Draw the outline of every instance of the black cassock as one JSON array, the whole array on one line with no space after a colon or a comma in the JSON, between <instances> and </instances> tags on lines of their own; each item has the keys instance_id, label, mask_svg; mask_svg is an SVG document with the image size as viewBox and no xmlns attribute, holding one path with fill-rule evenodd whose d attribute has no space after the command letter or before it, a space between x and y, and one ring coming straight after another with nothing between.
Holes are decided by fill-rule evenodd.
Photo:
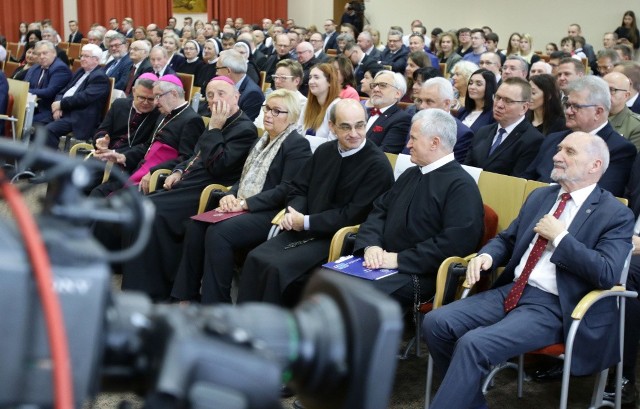
<instances>
[{"instance_id":1,"label":"black cassock","mask_svg":"<svg viewBox=\"0 0 640 409\"><path fill-rule=\"evenodd\" d=\"M375 199L390 188L393 182L392 170L387 158L376 145L367 140L365 146L358 152L350 156L343 157L339 154L337 141L326 142L318 147L312 158L294 181L287 205L308 216L310 231L285 231L257 247L249 253L240 276L238 302L255 301L264 301L279 304L289 304L297 300L299 286L307 280L310 272L327 260L331 238L338 229L363 222L368 214ZM292 248L292 243L307 241Z\"/></svg>"},{"instance_id":2,"label":"black cassock","mask_svg":"<svg viewBox=\"0 0 640 409\"><path fill-rule=\"evenodd\" d=\"M411 167L404 172L391 189L375 201L373 210L359 230L354 248L354 255L362 256L367 246L379 246L389 252L398 253L399 274L370 282L378 289L393 296L403 304L412 304L414 290L411 275L416 274L419 279L421 300L425 301L434 295L436 274L441 262L449 256L465 256L475 251L483 235L483 205L479 190L473 178L456 162L452 161L424 175L418 167Z\"/></svg>"},{"instance_id":3,"label":"black cassock","mask_svg":"<svg viewBox=\"0 0 640 409\"><path fill-rule=\"evenodd\" d=\"M182 180L174 185L172 189L167 191L163 190L149 196L156 208L156 214L150 239L144 251L134 259L127 262L123 267L123 278L122 289L141 291L146 293L155 300L163 300L168 299L181 255L185 228L190 216L196 214L202 189L209 184L216 183L230 186L240 178L241 171L250 149L257 137L257 131L251 120L240 111L228 118L222 129L206 130L200 137L193 157L175 167L175 170L184 170ZM130 242L132 238L124 236L125 242Z\"/></svg>"}]
</instances>

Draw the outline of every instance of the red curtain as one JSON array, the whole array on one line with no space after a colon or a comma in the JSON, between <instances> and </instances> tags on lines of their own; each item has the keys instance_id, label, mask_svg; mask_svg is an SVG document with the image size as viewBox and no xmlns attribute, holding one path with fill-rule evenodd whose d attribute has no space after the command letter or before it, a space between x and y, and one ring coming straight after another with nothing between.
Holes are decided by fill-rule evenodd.
<instances>
[{"instance_id":1,"label":"red curtain","mask_svg":"<svg viewBox=\"0 0 640 409\"><path fill-rule=\"evenodd\" d=\"M124 17L131 17L134 21L134 28L138 26L145 26L151 23L157 23L160 28L164 28L167 22L168 18L172 13L172 0L167 0L166 2L150 1L146 0L142 1L122 0L78 0L78 19L81 31L86 34L91 24L97 23L109 28L108 21L113 17L117 18L120 23Z\"/></svg>"},{"instance_id":2,"label":"red curtain","mask_svg":"<svg viewBox=\"0 0 640 409\"><path fill-rule=\"evenodd\" d=\"M243 18L245 23L250 24L261 24L261 20L266 17L273 20L277 18L287 19L287 0L272 0L250 1L226 0L208 0L208 13L211 18L217 18L223 25L226 18L230 17L234 18L239 17Z\"/></svg>"},{"instance_id":3,"label":"red curtain","mask_svg":"<svg viewBox=\"0 0 640 409\"><path fill-rule=\"evenodd\" d=\"M0 13L0 33L6 36L8 41L15 42L19 40L18 31L19 25L21 21L30 22L39 21L47 18L52 20L52 25L59 33L62 38L64 34L65 23L63 20L63 0L19 0L9 2L12 4L3 6L4 11Z\"/></svg>"}]
</instances>

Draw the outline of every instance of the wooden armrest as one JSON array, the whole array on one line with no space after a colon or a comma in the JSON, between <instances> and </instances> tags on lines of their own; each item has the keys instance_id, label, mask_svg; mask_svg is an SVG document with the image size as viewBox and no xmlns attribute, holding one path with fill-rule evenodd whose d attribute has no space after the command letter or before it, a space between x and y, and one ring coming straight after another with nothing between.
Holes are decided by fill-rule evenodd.
<instances>
[{"instance_id":1,"label":"wooden armrest","mask_svg":"<svg viewBox=\"0 0 640 409\"><path fill-rule=\"evenodd\" d=\"M218 184L210 184L204 188L201 194L199 203L198 212L196 213L200 214L204 212L205 210L212 192L215 190L220 190L226 192L230 190L230 187Z\"/></svg>"},{"instance_id":2,"label":"wooden armrest","mask_svg":"<svg viewBox=\"0 0 640 409\"><path fill-rule=\"evenodd\" d=\"M94 148L93 144L82 142L74 145L70 148L69 153L70 156L73 157L77 156L77 155L81 149L83 149L87 151L90 151L89 155L87 155L87 157L92 156Z\"/></svg>"},{"instance_id":3,"label":"wooden armrest","mask_svg":"<svg viewBox=\"0 0 640 409\"><path fill-rule=\"evenodd\" d=\"M149 184L149 193L153 192L158 189L158 179L159 179L161 175L168 175L172 173L172 170L168 169L159 169L157 170L151 174L151 176Z\"/></svg>"},{"instance_id":4,"label":"wooden armrest","mask_svg":"<svg viewBox=\"0 0 640 409\"><path fill-rule=\"evenodd\" d=\"M329 252L329 256L328 261L332 262L336 260L343 255L339 253L341 253L343 247L344 239L350 234L357 233L359 229L359 224L354 226L347 226L340 229L333 235L330 246Z\"/></svg>"},{"instance_id":5,"label":"wooden armrest","mask_svg":"<svg viewBox=\"0 0 640 409\"><path fill-rule=\"evenodd\" d=\"M464 257L453 256L446 259L442 262L439 268L437 273L436 286L436 293L433 304L433 309L441 307L443 305L443 301L448 275L449 266L455 263L459 263L466 266L471 258L475 257L475 253ZM471 288L468 284L466 288Z\"/></svg>"},{"instance_id":6,"label":"wooden armrest","mask_svg":"<svg viewBox=\"0 0 640 409\"><path fill-rule=\"evenodd\" d=\"M282 209L272 220L271 223L274 225L279 225L283 218L286 212L286 209Z\"/></svg>"},{"instance_id":7,"label":"wooden armrest","mask_svg":"<svg viewBox=\"0 0 640 409\"><path fill-rule=\"evenodd\" d=\"M604 298L611 297L625 297L632 298L637 297L637 292L633 291L628 291L624 286L615 286L608 290L594 290L585 295L575 307L572 313L572 318L575 320L581 320L592 305Z\"/></svg>"}]
</instances>

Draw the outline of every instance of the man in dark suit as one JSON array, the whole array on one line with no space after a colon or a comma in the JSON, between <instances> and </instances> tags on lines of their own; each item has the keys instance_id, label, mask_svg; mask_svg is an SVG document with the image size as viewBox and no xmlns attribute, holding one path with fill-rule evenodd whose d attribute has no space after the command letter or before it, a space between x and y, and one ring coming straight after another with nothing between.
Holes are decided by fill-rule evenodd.
<instances>
[{"instance_id":1,"label":"man in dark suit","mask_svg":"<svg viewBox=\"0 0 640 409\"><path fill-rule=\"evenodd\" d=\"M344 55L349 58L354 66L354 73L358 91L361 96L367 96L369 95L361 91L361 86L362 86L361 82L364 77L364 74L371 69L375 69L377 71L381 71L383 68L381 64L375 59L365 54L359 46L353 43L346 43L344 51Z\"/></svg>"},{"instance_id":2,"label":"man in dark suit","mask_svg":"<svg viewBox=\"0 0 640 409\"><path fill-rule=\"evenodd\" d=\"M266 71L266 82L271 83L273 88L274 82L272 77L275 72L277 63L282 60L291 58L289 52L292 46L288 36L285 34L280 34L275 37L274 45L275 53L271 54L268 58L264 65L264 71Z\"/></svg>"},{"instance_id":3,"label":"man in dark suit","mask_svg":"<svg viewBox=\"0 0 640 409\"><path fill-rule=\"evenodd\" d=\"M388 34L387 46L380 56L380 63L383 65L387 65L391 66L392 70L399 73L404 74L407 62L407 59L409 50L402 42L402 33L397 30L390 30Z\"/></svg>"},{"instance_id":4,"label":"man in dark suit","mask_svg":"<svg viewBox=\"0 0 640 409\"><path fill-rule=\"evenodd\" d=\"M114 78L114 88L125 91L130 71L133 64L127 53L128 44L126 39L123 35L119 33L113 36L109 44L109 48L113 58L109 63L105 65L104 70L108 77Z\"/></svg>"},{"instance_id":5,"label":"man in dark suit","mask_svg":"<svg viewBox=\"0 0 640 409\"><path fill-rule=\"evenodd\" d=\"M298 62L302 65L303 69L303 80L298 90L304 95L308 95L308 91L309 73L312 67L319 63L319 62L315 57L313 50L313 46L308 42L301 42L296 48Z\"/></svg>"},{"instance_id":6,"label":"man in dark suit","mask_svg":"<svg viewBox=\"0 0 640 409\"><path fill-rule=\"evenodd\" d=\"M153 68L148 58L151 48L148 42L143 40L139 40L132 43L129 49L129 55L132 65L129 70L126 84L124 91L127 96L130 95L133 86L138 77L144 73L153 72Z\"/></svg>"},{"instance_id":7,"label":"man in dark suit","mask_svg":"<svg viewBox=\"0 0 640 409\"><path fill-rule=\"evenodd\" d=\"M599 181L600 186L616 196L623 196L625 188L636 153L636 148L614 130L608 121L608 116L611 107L609 85L599 77L591 76L585 76L570 83L567 89L568 95L565 105L566 125L571 131L564 131L547 135L541 145L538 154L521 176L530 179L551 182L550 173L554 166L553 157L559 144L572 130L597 134L605 141L609 148L610 156L610 164L606 172Z\"/></svg>"},{"instance_id":8,"label":"man in dark suit","mask_svg":"<svg viewBox=\"0 0 640 409\"><path fill-rule=\"evenodd\" d=\"M36 95L37 99L37 107L33 118L33 122L46 124L52 121L51 105L60 91L67 86L72 77L72 73L68 65L64 64L61 60L57 58L54 44L48 41L44 40L37 43L35 49L35 53L38 59L39 65L31 67L28 71L24 81L29 82L29 93Z\"/></svg>"},{"instance_id":9,"label":"man in dark suit","mask_svg":"<svg viewBox=\"0 0 640 409\"><path fill-rule=\"evenodd\" d=\"M332 19L327 19L324 23L325 34L324 41L324 51L327 52L327 50L332 49L337 50L338 48L337 41L337 37L339 33L336 30L336 22Z\"/></svg>"},{"instance_id":10,"label":"man in dark suit","mask_svg":"<svg viewBox=\"0 0 640 409\"><path fill-rule=\"evenodd\" d=\"M102 50L94 44L86 44L82 49L80 58L82 69L75 73L71 81L57 96L51 107L54 121L47 125L48 138L47 145L53 148L57 148L61 137L73 131L75 139L84 140L91 138L101 119L104 106L107 101L110 89L110 83L104 71L98 68Z\"/></svg>"},{"instance_id":11,"label":"man in dark suit","mask_svg":"<svg viewBox=\"0 0 640 409\"><path fill-rule=\"evenodd\" d=\"M640 63L629 61L620 61L614 65L613 71L620 72L629 78L632 82L632 86L630 90L630 95L627 101L627 105L632 112L640 114Z\"/></svg>"},{"instance_id":12,"label":"man in dark suit","mask_svg":"<svg viewBox=\"0 0 640 409\"><path fill-rule=\"evenodd\" d=\"M379 61L381 57L381 51L376 48L373 42L373 39L370 32L364 31L358 35L357 40L357 44L364 53L368 56L377 61Z\"/></svg>"},{"instance_id":13,"label":"man in dark suit","mask_svg":"<svg viewBox=\"0 0 640 409\"><path fill-rule=\"evenodd\" d=\"M372 93L370 101L373 106L369 111L369 116L366 128L366 137L386 152L398 154L402 151L411 123L411 116L399 107L398 103L406 92L406 82L403 76L391 71L383 70L378 73L371 84Z\"/></svg>"},{"instance_id":14,"label":"man in dark suit","mask_svg":"<svg viewBox=\"0 0 640 409\"><path fill-rule=\"evenodd\" d=\"M82 33L80 31L79 33L78 22L75 20L70 20L68 24L69 24L69 28L71 32L70 32L68 40L69 43L81 43L81 40L84 38Z\"/></svg>"},{"instance_id":15,"label":"man in dark suit","mask_svg":"<svg viewBox=\"0 0 640 409\"><path fill-rule=\"evenodd\" d=\"M323 51L323 47L324 41L320 33L312 33L309 39L309 42L312 46L314 50L314 55L316 59L319 63L327 62L329 60L329 56Z\"/></svg>"},{"instance_id":16,"label":"man in dark suit","mask_svg":"<svg viewBox=\"0 0 640 409\"><path fill-rule=\"evenodd\" d=\"M433 108L442 110L450 114L451 103L455 98L452 84L447 80L441 77L435 77L425 81L414 101L417 111ZM453 151L456 161L462 164L465 160L470 145L474 136L474 132L457 118L453 117L456 123L456 142ZM410 154L409 150L406 146L402 154Z\"/></svg>"},{"instance_id":17,"label":"man in dark suit","mask_svg":"<svg viewBox=\"0 0 640 409\"><path fill-rule=\"evenodd\" d=\"M229 77L234 81L236 88L240 94L238 105L243 112L253 121L258 117L260 110L265 99L262 91L258 85L246 75L246 63L240 53L235 50L223 50L220 54L217 64L217 75L223 75ZM210 115L210 110L209 112L203 115Z\"/></svg>"},{"instance_id":18,"label":"man in dark suit","mask_svg":"<svg viewBox=\"0 0 640 409\"><path fill-rule=\"evenodd\" d=\"M520 176L535 157L542 142L543 135L524 117L529 108L531 96L531 87L526 80L516 77L503 80L495 95L493 110L493 115L497 123L480 128L476 134L466 156L465 164L482 168L483 170L513 176Z\"/></svg>"},{"instance_id":19,"label":"man in dark suit","mask_svg":"<svg viewBox=\"0 0 640 409\"><path fill-rule=\"evenodd\" d=\"M580 132L569 135L560 144L554 158L553 180L559 184L535 190L528 198L517 217L508 228L482 248L468 266L466 279L472 284L478 281L481 271L506 266L492 289L439 308L426 315L421 330L437 368L445 377L431 404L432 408L466 408L487 407L481 388L482 380L494 365L526 352L564 341L569 331L573 309L583 296L595 289L608 289L619 282L624 262L631 249L634 221L632 212L608 192L597 185L608 164L608 148L599 136ZM609 367L619 359L619 338L613 335L618 331L618 311L615 298L599 302L595 312L586 316L597 321L597 325L583 325L576 336L571 371L574 375L587 375Z\"/></svg>"},{"instance_id":20,"label":"man in dark suit","mask_svg":"<svg viewBox=\"0 0 640 409\"><path fill-rule=\"evenodd\" d=\"M121 28L120 32L127 38L133 38L134 31L133 26L133 19L130 17L126 17L122 20L121 24Z\"/></svg>"},{"instance_id":21,"label":"man in dark suit","mask_svg":"<svg viewBox=\"0 0 640 409\"><path fill-rule=\"evenodd\" d=\"M469 254L475 250L482 236L483 226L483 210L482 199L475 181L455 160L453 150L456 143L456 123L452 116L438 109L427 109L416 114L412 120L411 135L407 145L411 153L411 161L418 166L404 172L390 190L374 201L373 209L359 230L354 248L355 255L364 257L365 267L376 269L383 268L398 269L400 273L371 282L375 288L394 297L404 308L413 304L416 290L421 300L428 300L435 294L437 270L445 258L461 254ZM420 284L414 288L414 279Z\"/></svg>"},{"instance_id":22,"label":"man in dark suit","mask_svg":"<svg viewBox=\"0 0 640 409\"><path fill-rule=\"evenodd\" d=\"M59 37L57 31L50 27L42 29L42 39L50 42L54 45L57 55L57 57L67 65L71 65L66 51L58 47Z\"/></svg>"}]
</instances>

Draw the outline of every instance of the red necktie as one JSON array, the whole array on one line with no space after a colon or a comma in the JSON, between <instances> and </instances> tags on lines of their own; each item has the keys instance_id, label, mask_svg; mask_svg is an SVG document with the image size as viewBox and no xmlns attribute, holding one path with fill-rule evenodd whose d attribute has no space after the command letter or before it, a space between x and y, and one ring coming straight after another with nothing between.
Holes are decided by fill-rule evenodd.
<instances>
[{"instance_id":1,"label":"red necktie","mask_svg":"<svg viewBox=\"0 0 640 409\"><path fill-rule=\"evenodd\" d=\"M369 109L369 116L381 115L382 113L379 108L374 107Z\"/></svg>"},{"instance_id":2,"label":"red necktie","mask_svg":"<svg viewBox=\"0 0 640 409\"><path fill-rule=\"evenodd\" d=\"M136 68L135 65L132 65L129 75L126 87L125 88L125 94L128 96L131 92L132 87L134 82Z\"/></svg>"},{"instance_id":3,"label":"red necktie","mask_svg":"<svg viewBox=\"0 0 640 409\"><path fill-rule=\"evenodd\" d=\"M526 284L533 270L540 258L548 242L548 240L540 236L539 235L526 262L525 267L508 294L504 302L504 311L507 313L516 307L519 300L524 290ZM555 218L559 218L566 206L567 201L572 198L569 193L563 193L560 201L553 215Z\"/></svg>"}]
</instances>

